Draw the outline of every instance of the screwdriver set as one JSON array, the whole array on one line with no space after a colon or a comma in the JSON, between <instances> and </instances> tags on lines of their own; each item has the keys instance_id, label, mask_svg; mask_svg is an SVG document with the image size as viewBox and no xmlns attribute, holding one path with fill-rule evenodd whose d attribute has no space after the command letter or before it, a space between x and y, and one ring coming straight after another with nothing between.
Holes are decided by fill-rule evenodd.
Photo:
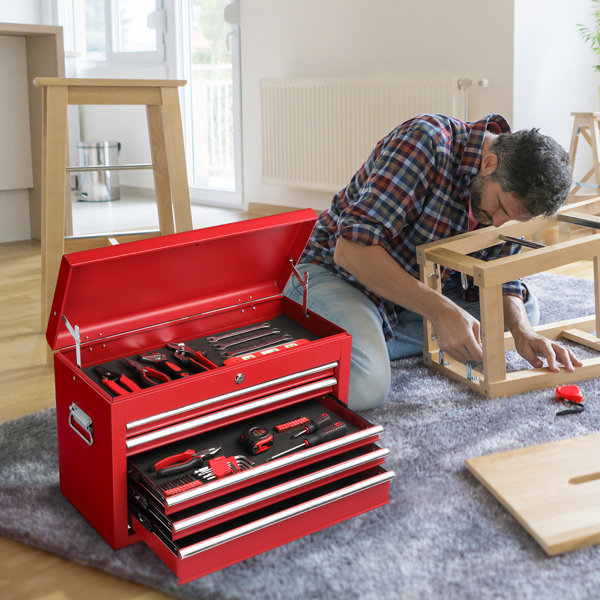
<instances>
[{"instance_id":1,"label":"screwdriver set","mask_svg":"<svg viewBox=\"0 0 600 600\"><path fill-rule=\"evenodd\" d=\"M176 574L180 585L387 503L393 473L382 468L389 451L377 445L382 428L347 408L352 339L345 331L306 308L310 285L295 268L317 219L313 211L305 210L63 255L47 329L47 339L54 352L60 491L114 550L142 541ZM299 304L283 296L283 289L292 276L305 295Z\"/></svg>"}]
</instances>

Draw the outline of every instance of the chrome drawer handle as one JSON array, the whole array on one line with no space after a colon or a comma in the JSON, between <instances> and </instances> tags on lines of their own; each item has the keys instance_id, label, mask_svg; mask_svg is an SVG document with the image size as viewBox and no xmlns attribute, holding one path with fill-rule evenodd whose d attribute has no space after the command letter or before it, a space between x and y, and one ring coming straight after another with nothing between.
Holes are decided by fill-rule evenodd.
<instances>
[{"instance_id":1,"label":"chrome drawer handle","mask_svg":"<svg viewBox=\"0 0 600 600\"><path fill-rule=\"evenodd\" d=\"M68 422L71 428L90 446L93 444L93 428L92 419L73 402L69 408L69 413ZM77 428L73 424L73 420L89 435L89 439Z\"/></svg>"}]
</instances>

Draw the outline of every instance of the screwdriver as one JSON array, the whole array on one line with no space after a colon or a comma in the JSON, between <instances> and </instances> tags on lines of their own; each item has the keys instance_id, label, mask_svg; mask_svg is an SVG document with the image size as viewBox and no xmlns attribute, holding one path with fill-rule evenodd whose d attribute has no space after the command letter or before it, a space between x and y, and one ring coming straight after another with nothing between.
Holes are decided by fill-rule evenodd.
<instances>
[{"instance_id":1,"label":"screwdriver","mask_svg":"<svg viewBox=\"0 0 600 600\"><path fill-rule=\"evenodd\" d=\"M307 436L303 441L303 443L288 450L266 459L265 462L268 462L298 449L312 447L322 443L330 441L343 437L347 432L346 424L339 422L332 425L329 425Z\"/></svg>"},{"instance_id":2,"label":"screwdriver","mask_svg":"<svg viewBox=\"0 0 600 600\"><path fill-rule=\"evenodd\" d=\"M292 436L291 439L295 439L297 437L306 433L312 433L326 426L331 424L332 421L330 415L324 413L310 420L308 424L304 427L302 431Z\"/></svg>"}]
</instances>

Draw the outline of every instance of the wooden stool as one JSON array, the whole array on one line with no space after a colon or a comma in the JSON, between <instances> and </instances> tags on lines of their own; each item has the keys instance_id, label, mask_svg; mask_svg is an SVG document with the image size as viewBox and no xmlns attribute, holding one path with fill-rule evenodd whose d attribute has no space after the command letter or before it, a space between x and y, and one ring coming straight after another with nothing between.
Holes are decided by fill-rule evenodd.
<instances>
[{"instance_id":1,"label":"wooden stool","mask_svg":"<svg viewBox=\"0 0 600 600\"><path fill-rule=\"evenodd\" d=\"M42 157L42 307L41 324L43 333L46 329L61 260L64 253L65 207L70 207L71 197L69 171L84 171L81 167L67 167L67 105L146 105L152 160L151 165L127 165L104 167L93 166L86 170L110 170L153 169L158 210L160 234L164 235L193 229L178 89L186 81L166 80L133 80L38 78L33 83L43 88ZM147 234L139 237L151 237Z\"/></svg>"},{"instance_id":2,"label":"wooden stool","mask_svg":"<svg viewBox=\"0 0 600 600\"><path fill-rule=\"evenodd\" d=\"M571 164L575 166L575 161L579 138L580 134L592 148L593 168L579 181L573 181L574 186L569 195L571 201L577 201L572 197L583 187L593 188L597 191L600 187L600 158L599 154L600 144L600 137L598 121L600 118L600 112L580 113L572 113L575 119L569 154L571 159ZM596 183L594 184L586 183L594 174Z\"/></svg>"}]
</instances>

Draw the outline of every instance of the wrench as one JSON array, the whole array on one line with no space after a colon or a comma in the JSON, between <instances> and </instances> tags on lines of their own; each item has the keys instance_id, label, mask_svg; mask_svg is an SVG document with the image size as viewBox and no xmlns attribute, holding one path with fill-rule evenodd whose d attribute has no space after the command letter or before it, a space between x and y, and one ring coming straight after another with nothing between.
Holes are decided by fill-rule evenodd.
<instances>
[{"instance_id":1,"label":"wrench","mask_svg":"<svg viewBox=\"0 0 600 600\"><path fill-rule=\"evenodd\" d=\"M235 352L227 351L218 353L219 355L225 358L231 358L235 356L243 355L253 351L287 341L291 341L294 337L288 334L285 334L278 339L260 344Z\"/></svg>"},{"instance_id":2,"label":"wrench","mask_svg":"<svg viewBox=\"0 0 600 600\"><path fill-rule=\"evenodd\" d=\"M206 341L212 344L220 341L220 340L229 338L235 336L244 334L271 327L270 323L265 322L263 324L246 329L233 332L219 336L215 336L207 337Z\"/></svg>"},{"instance_id":3,"label":"wrench","mask_svg":"<svg viewBox=\"0 0 600 600\"><path fill-rule=\"evenodd\" d=\"M274 328L266 332L251 336L240 339L226 343L222 343L214 344L213 347L217 350L222 350L235 345L268 336L274 334L278 334L282 332L278 329Z\"/></svg>"}]
</instances>

